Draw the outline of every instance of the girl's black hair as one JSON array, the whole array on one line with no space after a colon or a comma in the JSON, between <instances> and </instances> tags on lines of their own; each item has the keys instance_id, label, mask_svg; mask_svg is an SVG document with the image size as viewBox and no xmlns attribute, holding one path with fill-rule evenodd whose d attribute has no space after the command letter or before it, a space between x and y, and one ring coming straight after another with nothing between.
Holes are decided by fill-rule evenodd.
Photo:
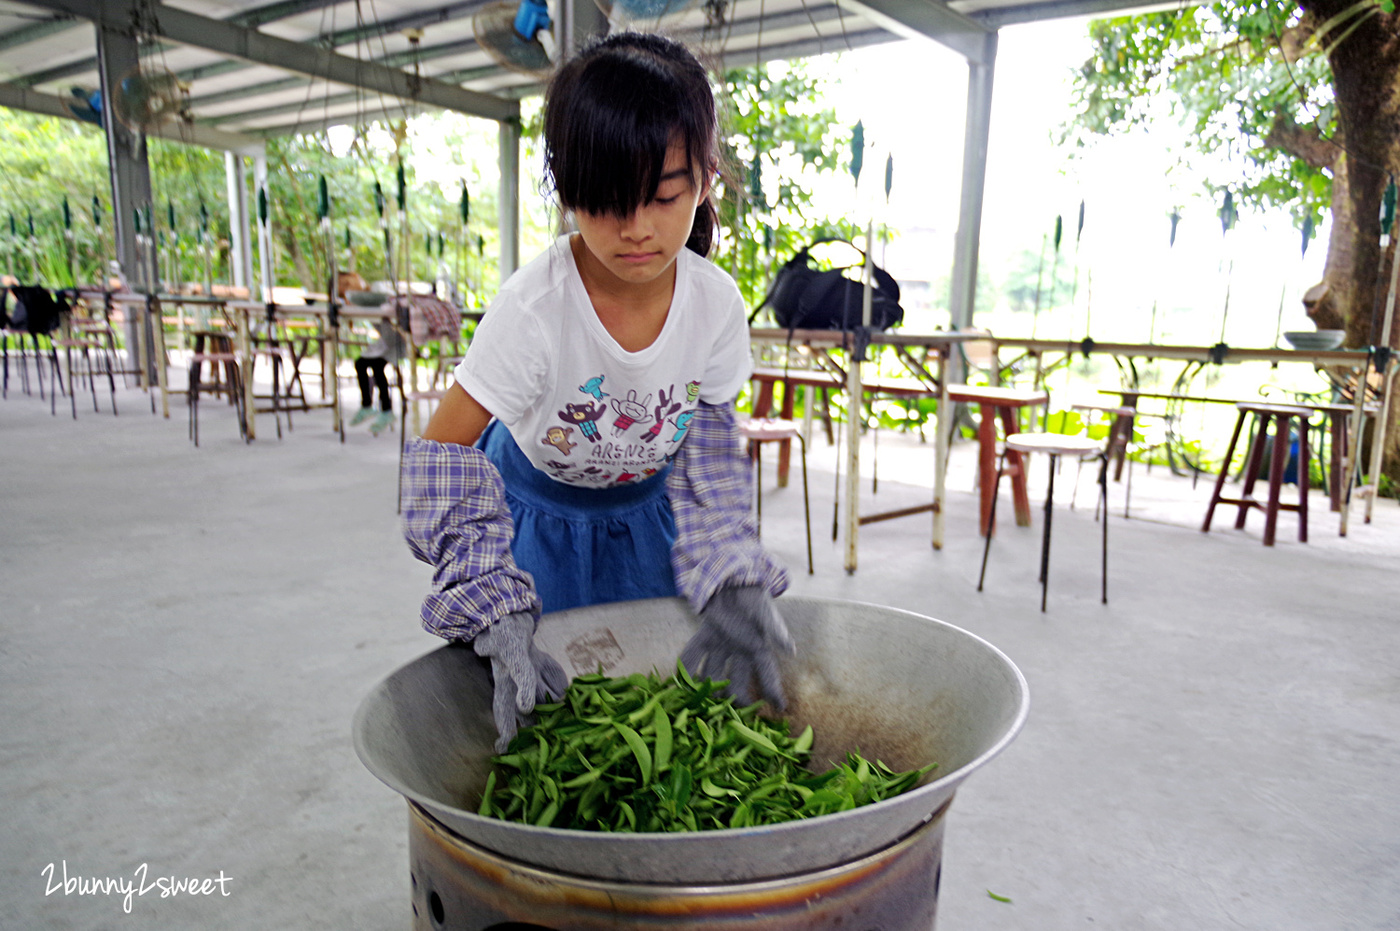
<instances>
[{"instance_id":1,"label":"girl's black hair","mask_svg":"<svg viewBox=\"0 0 1400 931\"><path fill-rule=\"evenodd\" d=\"M687 152L687 167L698 184L715 168L718 129L715 103L705 68L683 44L655 34L622 31L593 42L559 68L549 83L545 99L544 130L547 168L561 203L566 209L625 217L656 196L669 147L678 140ZM718 218L708 197L698 205L687 247L704 257L710 251Z\"/></svg>"}]
</instances>

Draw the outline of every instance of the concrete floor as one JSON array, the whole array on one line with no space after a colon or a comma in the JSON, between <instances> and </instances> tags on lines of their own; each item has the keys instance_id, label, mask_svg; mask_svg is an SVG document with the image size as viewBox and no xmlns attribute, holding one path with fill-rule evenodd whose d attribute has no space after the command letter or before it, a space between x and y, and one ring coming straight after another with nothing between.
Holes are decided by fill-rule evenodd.
<instances>
[{"instance_id":1,"label":"concrete floor","mask_svg":"<svg viewBox=\"0 0 1400 931\"><path fill-rule=\"evenodd\" d=\"M229 408L206 405L200 450L187 441L182 405L164 422L134 389L120 391L120 418L79 405L79 421L13 389L0 408L0 836L0 928L404 929L410 926L405 803L362 768L351 746L350 718L363 693L398 665L439 645L415 620L430 575L401 542L393 503L398 435L353 431L342 447L323 412L304 415L280 442L264 417L256 444L238 442ZM1259 515L1240 533L1225 519L1207 536L1196 530L1209 488L1138 469L1132 521L1121 519L1122 486L1113 486L1110 604L1098 604L1097 532L1086 471L1078 510L1057 509L1049 613L1038 612L1038 529L1003 526L981 595L970 445L954 449L946 549L931 551L926 516L864 527L859 572L848 577L830 540L834 455L818 441L811 467L818 572L802 574L800 484L766 491L764 538L794 569L793 592L886 603L944 619L989 639L1017 662L1031 684L1031 719L1010 749L967 782L948 816L940 929L1392 929L1400 927L1400 510L1390 501L1342 540L1321 496L1313 498L1312 543L1297 543L1294 517L1284 515L1277 547L1261 547ZM928 500L914 482L927 472L931 449L884 436L880 447L880 508ZM123 894L64 894L63 865L70 877L147 882L125 915ZM155 877L222 877L210 896L162 898ZM1045 467L1033 463L1035 501Z\"/></svg>"}]
</instances>

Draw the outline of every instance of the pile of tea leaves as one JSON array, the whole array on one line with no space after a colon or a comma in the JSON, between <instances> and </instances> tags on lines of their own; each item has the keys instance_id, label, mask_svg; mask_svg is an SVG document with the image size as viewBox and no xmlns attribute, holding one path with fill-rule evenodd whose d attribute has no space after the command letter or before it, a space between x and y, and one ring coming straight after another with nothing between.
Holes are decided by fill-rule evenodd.
<instances>
[{"instance_id":1,"label":"pile of tea leaves","mask_svg":"<svg viewBox=\"0 0 1400 931\"><path fill-rule=\"evenodd\" d=\"M891 798L915 786L936 764L903 773L851 752L841 764L817 775L805 769L814 738L811 726L792 737L787 721L759 717L762 702L741 708L720 694L725 680L694 680L679 663L676 675L663 680L654 674L612 678L599 674L576 676L558 703L536 705L537 723L520 730L504 754L496 756L477 812L484 816L541 826L616 832L677 832L749 827L820 816Z\"/></svg>"}]
</instances>

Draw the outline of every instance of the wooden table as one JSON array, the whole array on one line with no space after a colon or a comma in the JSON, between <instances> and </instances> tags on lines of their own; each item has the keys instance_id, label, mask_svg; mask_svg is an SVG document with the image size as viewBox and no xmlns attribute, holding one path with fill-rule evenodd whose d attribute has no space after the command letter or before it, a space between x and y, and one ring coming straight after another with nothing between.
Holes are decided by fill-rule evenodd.
<instances>
[{"instance_id":1,"label":"wooden table","mask_svg":"<svg viewBox=\"0 0 1400 931\"><path fill-rule=\"evenodd\" d=\"M1287 403L1287 407L1299 407L1327 415L1330 437L1329 464L1327 477L1330 511L1337 512L1341 511L1343 495L1343 477L1350 448L1354 445L1350 437L1349 420L1355 413L1355 405L1342 403ZM1121 395L1125 407L1136 409L1140 398L1201 403L1213 403L1237 406L1244 404L1269 404L1263 400L1255 401L1207 396L1193 396L1141 391L1129 388L1099 389L1100 393ZM1365 404L1363 417L1374 419L1379 412L1379 404ZM1222 472L1230 466L1227 461L1222 467Z\"/></svg>"},{"instance_id":2,"label":"wooden table","mask_svg":"<svg viewBox=\"0 0 1400 931\"><path fill-rule=\"evenodd\" d=\"M948 386L948 399L957 402L978 404L981 414L979 428L979 451L980 531L984 536L994 532L992 513L998 471L997 460L997 420L1001 422L1005 438L1020 433L1018 418L1021 408L1048 404L1048 395L1045 391L986 386L974 386L960 384ZM1007 454L1012 482L1013 500L1017 524L1024 527L1031 525L1031 513L1022 454L1019 450L1008 449Z\"/></svg>"},{"instance_id":3,"label":"wooden table","mask_svg":"<svg viewBox=\"0 0 1400 931\"><path fill-rule=\"evenodd\" d=\"M847 365L842 372L808 372L800 378L811 378L816 387L839 387L853 397L863 398L869 393L901 393L905 396L922 396L938 398L933 473L933 494L931 503L879 514L863 515L859 514L859 439L860 405L854 405L849 420L854 428L846 431L844 456L846 476L846 502L845 511L846 543L843 563L848 574L856 571L859 526L871 522L921 513L932 513L931 547L941 549L944 536L944 507L947 453L952 427L947 394L947 367L953 346L987 338L982 332L947 332L924 334L878 332L870 334L869 347L891 346L914 378L907 380L863 380L862 365ZM848 359L855 347L854 334L842 331L768 328L750 328L752 343L786 346L794 350L842 351ZM926 355L924 362L913 358L910 349L923 349ZM802 384L788 371L787 383ZM774 384L785 379L775 375L766 381ZM924 366L931 356L932 368ZM772 395L770 386L768 396L770 406Z\"/></svg>"}]
</instances>

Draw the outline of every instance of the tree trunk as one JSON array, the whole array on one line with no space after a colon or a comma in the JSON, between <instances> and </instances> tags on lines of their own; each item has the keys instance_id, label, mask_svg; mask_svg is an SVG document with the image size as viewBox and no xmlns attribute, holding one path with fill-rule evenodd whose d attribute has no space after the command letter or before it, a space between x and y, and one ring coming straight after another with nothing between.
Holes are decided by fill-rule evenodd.
<instances>
[{"instance_id":1,"label":"tree trunk","mask_svg":"<svg viewBox=\"0 0 1400 931\"><path fill-rule=\"evenodd\" d=\"M1318 38L1324 47L1336 44L1329 55L1338 120L1337 138L1346 148L1333 163L1332 226L1323 283L1309 291L1308 314L1320 328L1346 329L1346 346L1356 348L1378 344L1382 338L1390 268L1382 263L1380 212L1383 193L1390 176L1400 175L1400 15L1376 13L1342 38L1354 21L1343 20ZM1400 477L1400 433L1396 425L1400 404L1393 404L1391 422L1385 426L1385 473ZM1352 6L1352 0L1299 0L1318 24ZM1391 328L1390 346L1400 345L1400 327Z\"/></svg>"}]
</instances>

